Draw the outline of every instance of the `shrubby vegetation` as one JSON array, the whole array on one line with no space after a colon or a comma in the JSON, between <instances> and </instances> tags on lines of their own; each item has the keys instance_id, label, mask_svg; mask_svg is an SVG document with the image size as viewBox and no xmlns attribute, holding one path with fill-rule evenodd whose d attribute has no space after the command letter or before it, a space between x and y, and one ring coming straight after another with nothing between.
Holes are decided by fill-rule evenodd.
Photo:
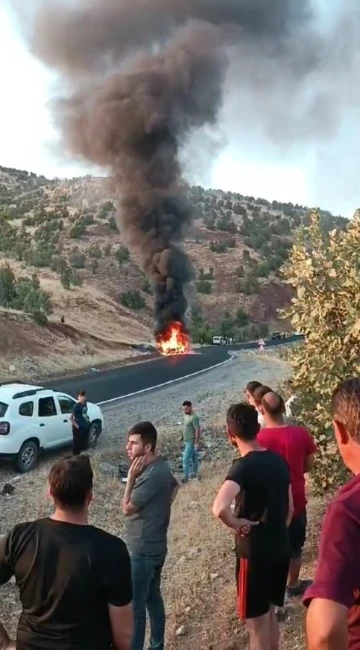
<instances>
[{"instance_id":1,"label":"shrubby vegetation","mask_svg":"<svg viewBox=\"0 0 360 650\"><path fill-rule=\"evenodd\" d=\"M319 213L312 214L309 225L300 230L288 263L284 272L286 281L296 289L296 296L285 315L291 320L294 330L302 332L306 338L306 344L294 348L291 357L294 373L294 392L298 395L301 418L316 438L319 450L316 461L314 480L317 491L325 491L338 485L344 478L343 464L334 448L334 440L331 422L331 395L337 384L345 378L360 374L360 212L357 212L346 230L328 231Z\"/></svg>"},{"instance_id":2,"label":"shrubby vegetation","mask_svg":"<svg viewBox=\"0 0 360 650\"><path fill-rule=\"evenodd\" d=\"M142 309L146 307L146 302L144 298L138 290L124 292L120 294L120 300L123 305L129 308L134 310L138 310Z\"/></svg>"},{"instance_id":3,"label":"shrubby vegetation","mask_svg":"<svg viewBox=\"0 0 360 650\"><path fill-rule=\"evenodd\" d=\"M0 306L25 312L31 315L36 322L43 325L47 323L47 317L52 311L50 296L48 293L41 289L39 280L35 274L31 278L21 277L17 280L14 273L9 265L6 264L0 267Z\"/></svg>"}]
</instances>

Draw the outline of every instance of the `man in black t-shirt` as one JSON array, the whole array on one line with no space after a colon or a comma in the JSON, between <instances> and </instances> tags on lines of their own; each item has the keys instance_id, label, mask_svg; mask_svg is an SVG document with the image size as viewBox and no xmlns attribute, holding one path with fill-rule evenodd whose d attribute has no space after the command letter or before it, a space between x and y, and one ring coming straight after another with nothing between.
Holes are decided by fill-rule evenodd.
<instances>
[{"instance_id":1,"label":"man in black t-shirt","mask_svg":"<svg viewBox=\"0 0 360 650\"><path fill-rule=\"evenodd\" d=\"M78 400L75 404L71 418L73 437L73 452L75 456L80 454L83 451L87 450L89 442L89 435L90 423L88 415L86 391L79 391L78 396Z\"/></svg>"},{"instance_id":2,"label":"man in black t-shirt","mask_svg":"<svg viewBox=\"0 0 360 650\"><path fill-rule=\"evenodd\" d=\"M88 524L88 510L92 497L92 470L88 456L81 456L60 461L51 469L49 477L49 491L55 503L55 511L52 517L17 525L10 532L0 546L0 585L7 583L14 575L20 591L22 610L18 624L16 646L18 650L130 650L133 630L131 568L129 555L125 543L120 539Z\"/></svg>"},{"instance_id":3,"label":"man in black t-shirt","mask_svg":"<svg viewBox=\"0 0 360 650\"><path fill-rule=\"evenodd\" d=\"M260 427L255 408L245 402L230 407L227 414L227 423L228 435L232 445L238 448L241 458L234 462L214 502L213 514L236 533L236 574L239 617L245 621L250 635L250 647L259 650L277 650L279 642L279 630L275 612L275 606L282 607L284 603L290 557L289 537L287 527L291 520L293 509L289 469L285 460L279 455L264 449L257 442L256 437ZM233 513L230 507L235 500L235 508Z\"/></svg>"}]
</instances>

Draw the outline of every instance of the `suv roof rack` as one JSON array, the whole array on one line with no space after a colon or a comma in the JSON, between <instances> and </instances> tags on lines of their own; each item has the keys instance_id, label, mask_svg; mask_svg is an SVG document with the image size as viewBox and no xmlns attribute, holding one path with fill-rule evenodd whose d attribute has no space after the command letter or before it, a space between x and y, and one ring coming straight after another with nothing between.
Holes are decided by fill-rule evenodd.
<instances>
[{"instance_id":1,"label":"suv roof rack","mask_svg":"<svg viewBox=\"0 0 360 650\"><path fill-rule=\"evenodd\" d=\"M35 395L39 392L43 390L45 390L41 387L34 389L30 389L26 391L19 392L13 395L12 399L17 399L30 396L34 396Z\"/></svg>"},{"instance_id":2,"label":"suv roof rack","mask_svg":"<svg viewBox=\"0 0 360 650\"><path fill-rule=\"evenodd\" d=\"M5 381L0 383L0 387L3 386L8 386L14 384L19 384L26 385L26 382L20 380L14 379L10 381Z\"/></svg>"}]
</instances>

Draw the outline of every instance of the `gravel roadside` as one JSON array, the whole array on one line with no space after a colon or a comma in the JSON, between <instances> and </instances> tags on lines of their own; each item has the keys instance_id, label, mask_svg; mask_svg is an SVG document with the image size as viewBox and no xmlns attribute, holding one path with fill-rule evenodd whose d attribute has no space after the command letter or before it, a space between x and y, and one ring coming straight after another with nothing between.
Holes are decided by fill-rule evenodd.
<instances>
[{"instance_id":1,"label":"gravel roadside","mask_svg":"<svg viewBox=\"0 0 360 650\"><path fill-rule=\"evenodd\" d=\"M267 385L274 387L291 376L291 369L289 364L278 356L277 352L269 352L261 355L254 352L234 352L234 358L217 368L180 382L176 382L166 387L148 392L138 396L103 406L106 419L106 435L99 446L100 449L111 442L121 441L132 424L144 420L150 420L157 426L161 428L175 425L182 420L183 414L181 406L184 400L188 399L192 401L205 429L216 421L223 420L228 406L235 401L244 400L244 389L248 381L257 380Z\"/></svg>"}]
</instances>

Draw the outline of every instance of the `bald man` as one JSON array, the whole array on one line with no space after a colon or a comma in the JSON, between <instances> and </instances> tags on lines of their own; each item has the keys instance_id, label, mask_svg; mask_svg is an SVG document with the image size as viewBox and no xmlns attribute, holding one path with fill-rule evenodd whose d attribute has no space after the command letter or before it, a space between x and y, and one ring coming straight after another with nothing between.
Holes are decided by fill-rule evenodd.
<instances>
[{"instance_id":1,"label":"bald man","mask_svg":"<svg viewBox=\"0 0 360 650\"><path fill-rule=\"evenodd\" d=\"M302 595L312 581L299 579L302 562L302 551L306 538L307 516L306 511L305 474L311 471L313 466L316 447L312 437L306 428L284 422L285 407L284 400L276 393L271 391L262 396L261 409L265 423L258 435L258 441L262 447L278 453L287 461L290 469L291 483L294 505L294 514L289 529L289 533L291 545L291 559L288 580L287 594L290 598Z\"/></svg>"}]
</instances>

